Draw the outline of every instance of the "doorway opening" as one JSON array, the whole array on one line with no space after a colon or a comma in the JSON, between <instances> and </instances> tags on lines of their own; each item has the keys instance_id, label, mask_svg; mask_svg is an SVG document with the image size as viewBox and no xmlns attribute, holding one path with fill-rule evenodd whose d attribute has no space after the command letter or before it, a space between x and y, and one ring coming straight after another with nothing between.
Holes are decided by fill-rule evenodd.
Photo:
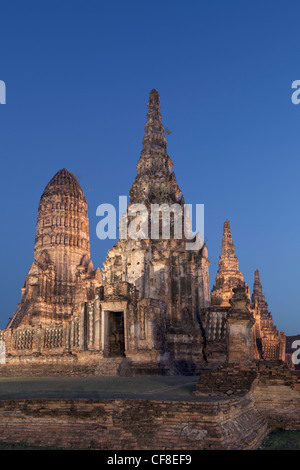
<instances>
[{"instance_id":1,"label":"doorway opening","mask_svg":"<svg viewBox=\"0 0 300 470\"><path fill-rule=\"evenodd\" d=\"M125 357L125 350L124 329L124 314L122 310L117 312L113 311L108 311L108 353L109 357Z\"/></svg>"}]
</instances>

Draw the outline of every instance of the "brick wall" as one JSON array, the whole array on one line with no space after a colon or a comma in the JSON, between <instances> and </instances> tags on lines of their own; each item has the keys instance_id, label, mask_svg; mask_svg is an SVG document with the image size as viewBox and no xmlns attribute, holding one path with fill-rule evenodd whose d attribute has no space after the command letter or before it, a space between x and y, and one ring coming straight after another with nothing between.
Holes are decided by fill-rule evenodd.
<instances>
[{"instance_id":1,"label":"brick wall","mask_svg":"<svg viewBox=\"0 0 300 470\"><path fill-rule=\"evenodd\" d=\"M12 442L24 441L28 443L43 445L51 445L68 448L115 449L161 450L182 449L188 450L197 449L255 449L266 432L266 423L249 398L244 397L232 399L199 401L191 402L176 402L140 400L6 400L0 401L0 432L1 440Z\"/></svg>"},{"instance_id":2,"label":"brick wall","mask_svg":"<svg viewBox=\"0 0 300 470\"><path fill-rule=\"evenodd\" d=\"M276 368L276 361L271 362L261 363L259 381L253 392L256 407L264 416L270 426L283 429L292 430L300 430L300 372L291 372L286 365L284 366L279 364Z\"/></svg>"}]
</instances>

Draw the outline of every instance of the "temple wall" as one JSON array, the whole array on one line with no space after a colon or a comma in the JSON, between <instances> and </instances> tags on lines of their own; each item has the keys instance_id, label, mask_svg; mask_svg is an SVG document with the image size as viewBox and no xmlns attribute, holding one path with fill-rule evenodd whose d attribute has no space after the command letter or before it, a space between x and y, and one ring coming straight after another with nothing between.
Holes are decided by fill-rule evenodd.
<instances>
[{"instance_id":1,"label":"temple wall","mask_svg":"<svg viewBox=\"0 0 300 470\"><path fill-rule=\"evenodd\" d=\"M197 315L200 309L209 305L209 288L208 263L206 250L204 254L185 250L185 244L176 240L139 241L133 240L124 241L120 240L108 253L103 272L103 278L106 283L127 282L136 286L140 298L150 298L164 301L167 306L167 322L169 326L189 329L194 328L197 322Z\"/></svg>"},{"instance_id":2,"label":"temple wall","mask_svg":"<svg viewBox=\"0 0 300 470\"><path fill-rule=\"evenodd\" d=\"M119 450L124 449L191 450L214 449L255 449L266 434L266 423L249 398L244 398L199 402L178 402L139 400L13 400L4 400L0 402L0 432L2 441L13 442L24 442L37 445L50 445L68 448L99 449Z\"/></svg>"},{"instance_id":3,"label":"temple wall","mask_svg":"<svg viewBox=\"0 0 300 470\"><path fill-rule=\"evenodd\" d=\"M270 426L283 429L292 430L300 430L300 372L292 372L285 367L281 366L277 367L272 366L268 367L268 363L261 364L258 384L253 391L253 397L255 401L255 405L260 412L264 415Z\"/></svg>"},{"instance_id":4,"label":"temple wall","mask_svg":"<svg viewBox=\"0 0 300 470\"><path fill-rule=\"evenodd\" d=\"M167 329L166 306L162 300L147 298L139 299L137 289L125 281L112 284L104 284L96 289L94 299L80 304L74 310L72 318L69 322L63 322L55 325L45 324L37 326L25 325L15 329L9 328L0 332L0 339L5 343L6 353L6 364L94 364L99 375L107 375L107 368L111 375L147 373L166 374L181 374L188 375L199 373L201 363L203 359L202 352L202 340L200 327L195 331L190 333L186 331L174 332ZM113 363L109 365L110 358L121 367L121 361L126 358L127 366L117 370Z\"/></svg>"},{"instance_id":5,"label":"temple wall","mask_svg":"<svg viewBox=\"0 0 300 470\"><path fill-rule=\"evenodd\" d=\"M4 341L6 352L6 364L13 364L97 364L105 358L110 358L108 330L109 312L122 311L124 315L124 352L126 359L137 366L136 371L147 368L149 373L154 373L154 366L158 367L156 373L193 375L199 373L201 368L214 368L225 363L228 353L228 328L227 323L228 307L212 307L201 311L202 326L198 326L190 335L188 331L172 331L167 328L166 310L164 302L153 299L138 300L136 292L130 284L123 282L112 285L106 285L96 289L97 294L93 300L82 303L73 316L72 321L38 326L23 325L15 329L0 330L0 340ZM274 342L274 351L278 354L265 358L269 360L280 359L280 344ZM115 369L111 367L112 375ZM107 374L104 367L103 374ZM153 371L149 370L150 364Z\"/></svg>"},{"instance_id":6,"label":"temple wall","mask_svg":"<svg viewBox=\"0 0 300 470\"><path fill-rule=\"evenodd\" d=\"M228 346L228 330L227 319L229 307L213 306L205 309L201 309L201 321L203 329L205 333L205 352L208 363L211 367L216 367L225 362L227 356ZM253 350L255 359L276 360L280 360L285 361L285 335L281 333L279 335L276 330L272 336L265 332L263 336L260 329L260 317L255 310L251 310L255 320L253 331ZM261 345L261 353L258 348L258 341Z\"/></svg>"}]
</instances>

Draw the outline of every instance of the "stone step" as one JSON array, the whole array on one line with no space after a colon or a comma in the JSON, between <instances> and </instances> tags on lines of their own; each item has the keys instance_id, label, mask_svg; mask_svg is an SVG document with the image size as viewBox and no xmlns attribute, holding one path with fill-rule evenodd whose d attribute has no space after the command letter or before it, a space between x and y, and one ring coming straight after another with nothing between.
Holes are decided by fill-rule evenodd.
<instances>
[{"instance_id":1,"label":"stone step","mask_svg":"<svg viewBox=\"0 0 300 470\"><path fill-rule=\"evenodd\" d=\"M101 359L95 369L95 376L125 376L130 375L130 362L128 359L121 357L115 357L111 358L105 358Z\"/></svg>"},{"instance_id":2,"label":"stone step","mask_svg":"<svg viewBox=\"0 0 300 470\"><path fill-rule=\"evenodd\" d=\"M133 362L126 358L120 358L116 357L114 358L104 358L100 361L96 367L95 372L95 376L139 376L143 375L152 376L168 375L166 368L157 364L153 363L137 362Z\"/></svg>"},{"instance_id":3,"label":"stone step","mask_svg":"<svg viewBox=\"0 0 300 470\"><path fill-rule=\"evenodd\" d=\"M160 367L158 364L148 363L144 363L140 362L142 363L135 363L131 364L131 375L134 376L139 376L143 375L152 376L167 375L166 371L164 367Z\"/></svg>"}]
</instances>

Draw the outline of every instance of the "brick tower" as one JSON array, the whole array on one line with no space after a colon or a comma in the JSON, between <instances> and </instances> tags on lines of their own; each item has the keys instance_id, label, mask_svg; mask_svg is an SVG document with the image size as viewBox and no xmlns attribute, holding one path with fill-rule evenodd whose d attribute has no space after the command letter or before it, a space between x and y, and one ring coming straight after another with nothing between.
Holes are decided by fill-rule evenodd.
<instances>
[{"instance_id":1,"label":"brick tower","mask_svg":"<svg viewBox=\"0 0 300 470\"><path fill-rule=\"evenodd\" d=\"M232 238L229 220L226 220L223 227L223 235L221 251L221 255L219 259L219 268L216 277L215 284L213 287L211 294L211 304L214 306L230 306L230 300L233 295L233 288L237 287L239 284L244 285L243 276L239 269L238 257L235 254L235 249Z\"/></svg>"},{"instance_id":2,"label":"brick tower","mask_svg":"<svg viewBox=\"0 0 300 470\"><path fill-rule=\"evenodd\" d=\"M103 278L106 282L126 281L134 284L138 290L141 298L150 298L164 300L167 306L167 321L169 325L181 327L189 323L194 327L196 318L201 308L209 305L209 296L208 259L207 248L205 244L199 249L187 250L184 226L182 232L182 238L178 239L174 235L175 213L173 220L171 213L170 238L164 239L160 230L158 240L152 237L150 222L150 215L147 221L149 223L147 237L138 240L132 239L120 240L110 251L104 265ZM141 155L137 165L137 174L134 182L130 190L130 203L127 211L129 215L132 205L142 204L149 209L152 204L163 205L170 207L175 204L180 208L184 207L185 202L172 168L173 164L167 153L167 144L160 111L160 96L156 90L152 90L149 97L147 118Z\"/></svg>"},{"instance_id":3,"label":"brick tower","mask_svg":"<svg viewBox=\"0 0 300 470\"><path fill-rule=\"evenodd\" d=\"M34 261L31 266L23 288L21 301L16 312L8 325L9 328L15 328L21 324L35 325L39 324L60 322L71 318L73 310L76 287L84 272L88 273L91 278L99 277L99 270L95 273L90 257L88 207L86 199L77 179L73 174L65 169L59 170L47 185L41 197L38 212L34 253Z\"/></svg>"},{"instance_id":4,"label":"brick tower","mask_svg":"<svg viewBox=\"0 0 300 470\"><path fill-rule=\"evenodd\" d=\"M164 301L166 308L164 318L165 326L160 331L163 336L164 348L172 361L178 365L191 364L196 368L202 359L202 337L199 323L200 309L209 305L209 290L208 255L206 245L190 250L186 245L190 220L178 215L183 212L185 202L172 169L173 164L167 153L167 144L160 112L160 98L157 90L152 90L149 97L147 118L141 155L137 165L137 175L129 193L130 197L125 223L123 218L121 224L122 230L132 222L131 211L134 205L142 205L147 208L146 218L143 222L144 237L135 239L130 236L119 240L108 253L103 270L103 283L110 284L122 281L132 283L137 290L140 300L149 299ZM170 209L175 204L180 213L170 213L169 236L163 237L162 211L158 215L160 222L157 237L152 236L153 221L149 211L153 209L153 205ZM175 232L181 225L182 237L175 236Z\"/></svg>"},{"instance_id":5,"label":"brick tower","mask_svg":"<svg viewBox=\"0 0 300 470\"><path fill-rule=\"evenodd\" d=\"M284 332L279 332L274 324L272 314L269 310L268 303L267 303L263 294L262 285L260 279L259 269L255 270L253 290L251 301L251 308L254 314L256 320L254 329L259 356L266 360L280 360L284 361L285 359L286 338Z\"/></svg>"}]
</instances>

